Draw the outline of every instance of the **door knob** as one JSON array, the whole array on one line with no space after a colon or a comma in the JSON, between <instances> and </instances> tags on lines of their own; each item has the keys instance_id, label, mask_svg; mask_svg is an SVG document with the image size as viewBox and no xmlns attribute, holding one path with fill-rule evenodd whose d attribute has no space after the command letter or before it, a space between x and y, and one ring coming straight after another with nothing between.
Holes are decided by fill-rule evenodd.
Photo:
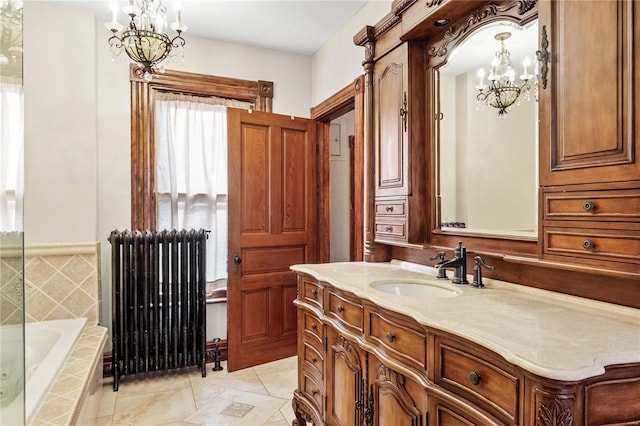
<instances>
[{"instance_id":1,"label":"door knob","mask_svg":"<svg viewBox=\"0 0 640 426\"><path fill-rule=\"evenodd\" d=\"M242 261L241 257L236 255L237 256L234 256L233 260L234 264L238 265L242 263Z\"/></svg>"}]
</instances>

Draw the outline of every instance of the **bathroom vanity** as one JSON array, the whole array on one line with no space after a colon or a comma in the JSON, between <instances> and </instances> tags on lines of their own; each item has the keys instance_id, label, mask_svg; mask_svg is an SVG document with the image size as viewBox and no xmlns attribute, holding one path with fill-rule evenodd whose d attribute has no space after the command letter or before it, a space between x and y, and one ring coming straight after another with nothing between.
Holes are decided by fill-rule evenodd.
<instances>
[{"instance_id":1,"label":"bathroom vanity","mask_svg":"<svg viewBox=\"0 0 640 426\"><path fill-rule=\"evenodd\" d=\"M640 310L488 279L483 290L437 278L435 269L393 260L389 263L342 263L292 266L298 274L298 388L294 393L293 405L298 425L393 425L636 425L640 423Z\"/></svg>"}]
</instances>

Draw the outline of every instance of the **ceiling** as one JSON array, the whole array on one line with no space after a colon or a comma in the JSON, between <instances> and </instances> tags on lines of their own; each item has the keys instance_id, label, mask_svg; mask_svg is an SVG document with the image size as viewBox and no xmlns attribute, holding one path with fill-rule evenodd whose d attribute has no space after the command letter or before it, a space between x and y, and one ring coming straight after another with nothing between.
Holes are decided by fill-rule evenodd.
<instances>
[{"instance_id":1,"label":"ceiling","mask_svg":"<svg viewBox=\"0 0 640 426\"><path fill-rule=\"evenodd\" d=\"M193 0L179 0L182 7L182 21L189 28L183 37L188 40L189 35L210 39L244 44L302 54L311 55L315 52L359 10L366 4L368 0ZM99 21L105 22L111 20L110 0L58 0L57 3L77 7L93 9ZM167 20L172 23L175 19L175 0L162 0L168 11ZM120 11L118 17L121 24L125 24L125 17L121 9L128 3L124 0L119 0Z\"/></svg>"}]
</instances>

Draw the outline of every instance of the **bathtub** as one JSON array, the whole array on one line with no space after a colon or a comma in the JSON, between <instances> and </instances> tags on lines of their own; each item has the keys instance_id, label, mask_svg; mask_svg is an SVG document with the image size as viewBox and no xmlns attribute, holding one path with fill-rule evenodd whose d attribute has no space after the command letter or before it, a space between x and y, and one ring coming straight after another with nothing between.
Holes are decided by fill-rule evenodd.
<instances>
[{"instance_id":1,"label":"bathtub","mask_svg":"<svg viewBox=\"0 0 640 426\"><path fill-rule=\"evenodd\" d=\"M65 362L75 343L85 326L86 318L25 323L25 367L24 371L26 384L25 423L30 424L40 405L46 396L52 384ZM15 386L9 386L3 398L4 402L1 411L0 424L15 424L17 419L21 419L22 400L22 391ZM20 345L22 338L20 334L22 330L21 326L8 326L15 328L6 333L3 326L3 347L12 345L4 343L8 341L14 341L13 346ZM13 383L20 383L19 379L23 372L6 371L7 376L14 378ZM9 365L5 361L5 356L12 357L3 350L3 365ZM21 366L20 359L15 359L11 364ZM13 356L19 358L21 354L19 349ZM9 336L14 333L14 337Z\"/></svg>"}]
</instances>

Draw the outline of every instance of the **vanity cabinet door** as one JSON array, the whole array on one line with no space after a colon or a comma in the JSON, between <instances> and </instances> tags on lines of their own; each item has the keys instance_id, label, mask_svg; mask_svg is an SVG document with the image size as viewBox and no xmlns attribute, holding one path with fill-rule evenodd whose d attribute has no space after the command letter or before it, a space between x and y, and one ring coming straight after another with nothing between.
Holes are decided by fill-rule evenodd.
<instances>
[{"instance_id":1,"label":"vanity cabinet door","mask_svg":"<svg viewBox=\"0 0 640 426\"><path fill-rule=\"evenodd\" d=\"M423 387L387 366L370 354L368 361L369 393L366 400L373 416L371 423L375 426L395 425L400 426L422 426L426 424L425 414L428 408L428 397L427 392Z\"/></svg>"},{"instance_id":2,"label":"vanity cabinet door","mask_svg":"<svg viewBox=\"0 0 640 426\"><path fill-rule=\"evenodd\" d=\"M540 65L540 186L567 184L636 181L640 178L640 104L640 86L638 82L640 67L640 55L634 54L640 47L640 8L636 1L625 0L597 1L548 0L539 2L539 10L541 38L548 41L548 48L540 47L549 53L548 61Z\"/></svg>"},{"instance_id":3,"label":"vanity cabinet door","mask_svg":"<svg viewBox=\"0 0 640 426\"><path fill-rule=\"evenodd\" d=\"M331 327L327 327L327 333L326 380L326 425L353 426L364 425L362 402L365 393L364 372L366 358L363 351L353 342Z\"/></svg>"},{"instance_id":4,"label":"vanity cabinet door","mask_svg":"<svg viewBox=\"0 0 640 426\"><path fill-rule=\"evenodd\" d=\"M428 426L482 426L505 425L495 419L486 417L482 413L476 412L467 405L460 404L455 401L447 401L434 397L430 397L428 421Z\"/></svg>"},{"instance_id":5,"label":"vanity cabinet door","mask_svg":"<svg viewBox=\"0 0 640 426\"><path fill-rule=\"evenodd\" d=\"M424 43L415 41L403 43L377 60L374 66L374 109L375 177L376 241L391 243L403 242L418 243L424 242L424 235L426 211L426 180L424 151L426 135L425 126L425 106L426 102L425 81L425 64Z\"/></svg>"}]
</instances>

